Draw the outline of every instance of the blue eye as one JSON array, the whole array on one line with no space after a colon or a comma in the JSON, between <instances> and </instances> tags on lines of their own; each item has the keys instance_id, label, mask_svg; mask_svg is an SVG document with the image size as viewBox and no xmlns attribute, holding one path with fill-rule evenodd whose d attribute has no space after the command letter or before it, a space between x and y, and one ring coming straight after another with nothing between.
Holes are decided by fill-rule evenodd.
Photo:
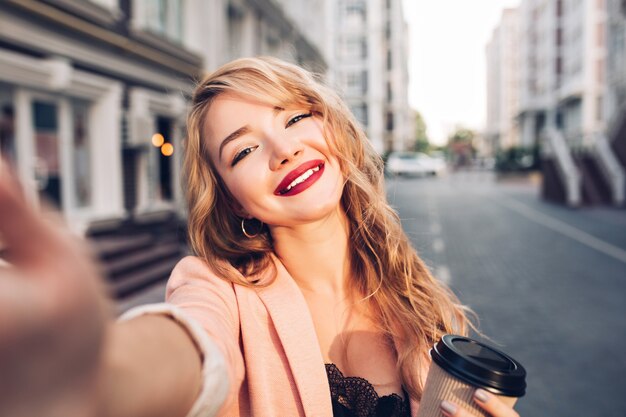
<instances>
[{"instance_id":1,"label":"blue eye","mask_svg":"<svg viewBox=\"0 0 626 417\"><path fill-rule=\"evenodd\" d=\"M231 164L231 167L236 165L238 162L244 158L256 148L257 147L247 147L238 152L235 156Z\"/></svg>"},{"instance_id":2,"label":"blue eye","mask_svg":"<svg viewBox=\"0 0 626 417\"><path fill-rule=\"evenodd\" d=\"M286 128L291 126L292 125L305 118L311 117L312 115L312 113L310 111L309 113L301 114L294 117L290 119L287 123Z\"/></svg>"}]
</instances>

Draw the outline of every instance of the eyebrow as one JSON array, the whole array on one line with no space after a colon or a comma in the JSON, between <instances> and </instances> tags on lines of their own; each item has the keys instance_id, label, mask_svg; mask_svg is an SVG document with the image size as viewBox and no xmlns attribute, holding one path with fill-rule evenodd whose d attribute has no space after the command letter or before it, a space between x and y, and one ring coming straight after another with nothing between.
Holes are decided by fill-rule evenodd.
<instances>
[{"instance_id":1,"label":"eyebrow","mask_svg":"<svg viewBox=\"0 0 626 417\"><path fill-rule=\"evenodd\" d=\"M227 136L221 143L219 149L219 157L221 160L223 148L230 142L236 139L245 134L249 133L250 129L248 125L247 125L238 129Z\"/></svg>"},{"instance_id":2,"label":"eyebrow","mask_svg":"<svg viewBox=\"0 0 626 417\"><path fill-rule=\"evenodd\" d=\"M250 128L249 125L246 125L236 130L227 136L221 143L219 149L219 157L221 160L223 148L229 143L234 140L250 132ZM275 116L282 111L284 111L284 108L276 106L273 108Z\"/></svg>"}]
</instances>

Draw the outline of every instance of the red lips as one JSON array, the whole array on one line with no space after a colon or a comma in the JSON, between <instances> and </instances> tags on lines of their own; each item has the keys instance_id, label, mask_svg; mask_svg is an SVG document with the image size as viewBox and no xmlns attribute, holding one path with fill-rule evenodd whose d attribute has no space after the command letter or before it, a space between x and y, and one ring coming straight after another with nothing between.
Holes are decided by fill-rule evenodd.
<instances>
[{"instance_id":1,"label":"red lips","mask_svg":"<svg viewBox=\"0 0 626 417\"><path fill-rule=\"evenodd\" d=\"M297 194L303 191L315 183L321 176L324 170L324 160L311 160L300 165L286 175L274 191L274 194L280 196L289 196ZM319 168L319 170L315 171L306 179L290 188L288 188L291 183L309 170Z\"/></svg>"}]
</instances>

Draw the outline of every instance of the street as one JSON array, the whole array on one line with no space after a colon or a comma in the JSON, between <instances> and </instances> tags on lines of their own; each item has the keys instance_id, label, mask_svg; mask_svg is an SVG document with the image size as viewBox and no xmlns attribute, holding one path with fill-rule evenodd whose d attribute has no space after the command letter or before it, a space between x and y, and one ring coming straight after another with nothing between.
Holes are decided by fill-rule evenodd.
<instances>
[{"instance_id":1,"label":"street","mask_svg":"<svg viewBox=\"0 0 626 417\"><path fill-rule=\"evenodd\" d=\"M388 198L399 212L404 228L421 256L438 278L449 283L462 302L472 308L480 317L480 330L526 367L528 393L516 406L521 416L607 416L622 417L626 415L626 356L623 349L626 344L626 211L600 208L574 210L543 202L537 197L538 187L528 183L497 183L489 172L464 172L441 178L388 180Z\"/></svg>"},{"instance_id":2,"label":"street","mask_svg":"<svg viewBox=\"0 0 626 417\"><path fill-rule=\"evenodd\" d=\"M389 200L399 213L405 230L420 255L438 278L448 283L464 304L472 308L480 318L480 330L503 350L522 363L527 371L527 394L516 407L521 416L583 416L622 417L626 415L626 302L626 210L599 208L575 210L543 202L537 195L538 185L527 182L496 182L490 172L460 172L442 178L388 179L387 188ZM138 303L162 301L164 285L159 286L120 306L121 311Z\"/></svg>"}]
</instances>

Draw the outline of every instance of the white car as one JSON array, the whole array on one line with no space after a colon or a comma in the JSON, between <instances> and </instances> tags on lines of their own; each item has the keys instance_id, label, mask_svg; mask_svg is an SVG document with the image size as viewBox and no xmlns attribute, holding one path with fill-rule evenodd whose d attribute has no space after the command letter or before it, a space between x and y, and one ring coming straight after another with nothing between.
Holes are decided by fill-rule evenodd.
<instances>
[{"instance_id":1,"label":"white car","mask_svg":"<svg viewBox=\"0 0 626 417\"><path fill-rule=\"evenodd\" d=\"M440 175L445 172L446 166L445 161L438 158L433 158L424 153L412 152L392 152L387 159L386 169L389 174L396 175L418 176L435 175Z\"/></svg>"}]
</instances>

